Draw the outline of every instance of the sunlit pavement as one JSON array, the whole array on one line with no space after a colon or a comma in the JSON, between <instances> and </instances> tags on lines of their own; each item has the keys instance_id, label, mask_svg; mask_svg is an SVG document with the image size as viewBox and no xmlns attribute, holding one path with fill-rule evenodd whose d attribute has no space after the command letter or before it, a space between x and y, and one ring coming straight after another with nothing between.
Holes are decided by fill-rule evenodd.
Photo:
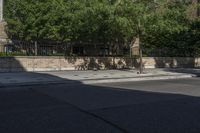
<instances>
[{"instance_id":1,"label":"sunlit pavement","mask_svg":"<svg viewBox=\"0 0 200 133\"><path fill-rule=\"evenodd\" d=\"M189 79L163 80L157 81L149 81L114 83L86 85L78 81L70 84L65 83L61 84L29 85L14 87L0 87L0 133L56 133L135 133L199 133L200 131L200 79L198 78L191 78Z\"/></svg>"},{"instance_id":2,"label":"sunlit pavement","mask_svg":"<svg viewBox=\"0 0 200 133\"><path fill-rule=\"evenodd\" d=\"M194 77L200 75L200 71L199 69L195 70L191 69L145 69L143 74L137 74L139 70L115 70L93 71L66 71L44 72L32 72L4 73L0 73L0 86L4 86L13 85L13 86L20 85L44 84L55 83L68 82L77 81L85 84L98 83L120 82L135 81L148 80L169 79L185 78Z\"/></svg>"}]
</instances>

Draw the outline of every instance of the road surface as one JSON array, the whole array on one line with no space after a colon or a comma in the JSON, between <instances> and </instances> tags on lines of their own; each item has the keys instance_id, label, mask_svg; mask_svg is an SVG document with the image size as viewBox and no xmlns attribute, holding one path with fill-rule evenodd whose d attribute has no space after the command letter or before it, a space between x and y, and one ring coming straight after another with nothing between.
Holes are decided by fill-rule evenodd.
<instances>
[{"instance_id":1,"label":"road surface","mask_svg":"<svg viewBox=\"0 0 200 133\"><path fill-rule=\"evenodd\" d=\"M0 133L200 133L200 78L191 78L189 79L166 80L156 81L150 81L115 83L85 85L80 82L76 81L70 84L65 83L61 84L49 84L24 86L0 87Z\"/></svg>"}]
</instances>

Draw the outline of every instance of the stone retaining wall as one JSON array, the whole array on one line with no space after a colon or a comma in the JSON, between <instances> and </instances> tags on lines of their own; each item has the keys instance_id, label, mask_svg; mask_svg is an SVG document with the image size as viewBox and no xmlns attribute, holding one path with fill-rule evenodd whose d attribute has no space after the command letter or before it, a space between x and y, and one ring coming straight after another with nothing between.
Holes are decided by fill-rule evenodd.
<instances>
[{"instance_id":1,"label":"stone retaining wall","mask_svg":"<svg viewBox=\"0 0 200 133\"><path fill-rule=\"evenodd\" d=\"M139 67L139 60L137 59L126 58L116 57L65 57L54 56L56 57L48 56L21 56L23 57L18 56L16 57L0 57L0 72L6 72L27 71L49 71L70 70L87 70L96 68L99 69L115 69L130 68L134 67L137 68ZM175 67L189 67L191 68L196 67L200 67L200 58L182 58L178 57L174 58L168 57L144 57L143 60L143 64L145 68L154 68Z\"/></svg>"}]
</instances>

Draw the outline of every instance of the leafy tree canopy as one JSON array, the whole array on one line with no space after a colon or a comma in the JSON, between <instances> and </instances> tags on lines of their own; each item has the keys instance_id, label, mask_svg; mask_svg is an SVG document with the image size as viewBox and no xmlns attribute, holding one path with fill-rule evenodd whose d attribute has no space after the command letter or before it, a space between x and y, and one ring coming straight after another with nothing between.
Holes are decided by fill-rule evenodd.
<instances>
[{"instance_id":1,"label":"leafy tree canopy","mask_svg":"<svg viewBox=\"0 0 200 133\"><path fill-rule=\"evenodd\" d=\"M5 5L5 18L8 24L8 32L11 38L30 40L50 40L63 41L108 42L114 42L118 41L127 44L135 37L139 35L141 36L144 46L149 47L171 47L178 46L177 41L178 36L188 35L191 28L194 22L197 24L199 21L188 19L188 8L191 3L189 0L120 0L6 0Z\"/></svg>"}]
</instances>

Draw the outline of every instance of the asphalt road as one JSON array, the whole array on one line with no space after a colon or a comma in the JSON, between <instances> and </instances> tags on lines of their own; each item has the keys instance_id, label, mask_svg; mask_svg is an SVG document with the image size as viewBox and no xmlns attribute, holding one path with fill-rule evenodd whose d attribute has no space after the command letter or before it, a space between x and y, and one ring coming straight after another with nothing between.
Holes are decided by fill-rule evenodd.
<instances>
[{"instance_id":1,"label":"asphalt road","mask_svg":"<svg viewBox=\"0 0 200 133\"><path fill-rule=\"evenodd\" d=\"M75 82L71 84L57 84L41 85L9 87L0 87L0 133L200 133L200 78L190 78L192 79L169 80L133 82L119 83L100 84L90 85L85 85L79 82Z\"/></svg>"}]
</instances>

